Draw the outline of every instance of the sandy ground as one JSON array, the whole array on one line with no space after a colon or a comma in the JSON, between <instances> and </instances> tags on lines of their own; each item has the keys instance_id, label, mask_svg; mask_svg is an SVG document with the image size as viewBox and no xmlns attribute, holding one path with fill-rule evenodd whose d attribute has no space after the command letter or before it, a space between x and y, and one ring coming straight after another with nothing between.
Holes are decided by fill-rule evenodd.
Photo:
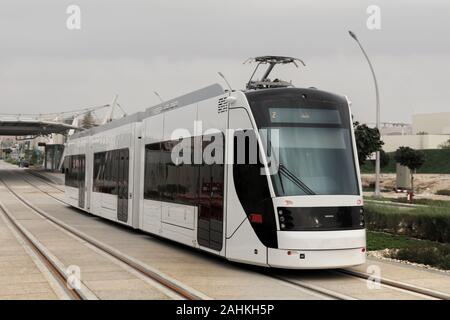
<instances>
[{"instance_id":1,"label":"sandy ground","mask_svg":"<svg viewBox=\"0 0 450 320\"><path fill-rule=\"evenodd\" d=\"M450 174L415 174L414 176L415 194L416 198L426 198L440 200L446 200L450 201L450 196L443 196L434 194L439 190L444 190L442 189L450 190ZM396 174L381 174L381 188L387 190L394 190L396 183ZM363 187L368 187L370 183L374 183L375 179L375 174L363 174L361 175ZM406 197L405 193L396 193L393 191L388 192L382 192L382 196L397 198ZM365 192L365 194L370 195L373 193L371 192Z\"/></svg>"}]
</instances>

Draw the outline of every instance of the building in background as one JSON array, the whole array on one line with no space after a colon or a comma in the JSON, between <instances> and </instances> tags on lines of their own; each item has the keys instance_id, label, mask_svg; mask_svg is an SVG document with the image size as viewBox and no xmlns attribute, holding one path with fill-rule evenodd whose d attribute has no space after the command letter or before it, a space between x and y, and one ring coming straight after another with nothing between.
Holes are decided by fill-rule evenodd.
<instances>
[{"instance_id":1,"label":"building in background","mask_svg":"<svg viewBox=\"0 0 450 320\"><path fill-rule=\"evenodd\" d=\"M9 136L0 136L0 158L15 164L20 158L29 161L30 165L41 166L48 170L58 170L64 149L64 144L66 140L66 136L61 134L52 134L44 136L19 136L15 137Z\"/></svg>"},{"instance_id":2,"label":"building in background","mask_svg":"<svg viewBox=\"0 0 450 320\"><path fill-rule=\"evenodd\" d=\"M404 135L412 135L413 133L412 125L410 124L402 123L398 123L390 122L392 123L383 122L381 127L380 130L382 136L390 136L395 135L393 136Z\"/></svg>"},{"instance_id":3,"label":"building in background","mask_svg":"<svg viewBox=\"0 0 450 320\"><path fill-rule=\"evenodd\" d=\"M8 156L9 156L12 151L12 149L15 145L16 141L14 137L4 136L0 136L0 159L4 159Z\"/></svg>"},{"instance_id":4,"label":"building in background","mask_svg":"<svg viewBox=\"0 0 450 320\"><path fill-rule=\"evenodd\" d=\"M46 144L45 147L45 153L44 168L47 170L54 171L59 170L59 169L64 151L64 144Z\"/></svg>"},{"instance_id":5,"label":"building in background","mask_svg":"<svg viewBox=\"0 0 450 320\"><path fill-rule=\"evenodd\" d=\"M430 135L450 135L450 112L442 112L440 113L418 114L413 115L412 120L413 134L426 133Z\"/></svg>"},{"instance_id":6,"label":"building in background","mask_svg":"<svg viewBox=\"0 0 450 320\"><path fill-rule=\"evenodd\" d=\"M407 146L412 148L421 150L426 149L438 149L443 144L447 142L450 138L450 112L439 113L417 114L412 116L412 125L397 123L384 124L380 131L384 142L383 149L387 152L394 152L401 146Z\"/></svg>"}]
</instances>

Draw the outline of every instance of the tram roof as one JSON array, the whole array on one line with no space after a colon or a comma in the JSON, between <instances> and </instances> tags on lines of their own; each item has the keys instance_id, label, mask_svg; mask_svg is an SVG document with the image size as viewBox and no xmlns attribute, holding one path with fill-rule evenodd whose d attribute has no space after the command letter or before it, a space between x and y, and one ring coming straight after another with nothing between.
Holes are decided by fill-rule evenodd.
<instances>
[{"instance_id":1,"label":"tram roof","mask_svg":"<svg viewBox=\"0 0 450 320\"><path fill-rule=\"evenodd\" d=\"M106 124L73 134L70 139L79 138L95 134L131 123L139 122L146 118L160 113L178 108L214 97L224 94L224 89L218 84L214 84L209 86L161 103L148 108L143 111L135 113L119 119L116 119Z\"/></svg>"}]
</instances>

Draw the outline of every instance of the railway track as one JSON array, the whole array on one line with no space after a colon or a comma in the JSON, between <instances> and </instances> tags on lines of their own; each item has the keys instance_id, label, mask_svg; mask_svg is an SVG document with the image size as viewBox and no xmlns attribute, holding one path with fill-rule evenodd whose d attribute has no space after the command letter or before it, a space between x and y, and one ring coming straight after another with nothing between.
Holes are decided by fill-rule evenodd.
<instances>
[{"instance_id":1,"label":"railway track","mask_svg":"<svg viewBox=\"0 0 450 320\"><path fill-rule=\"evenodd\" d=\"M339 269L337 270L327 271L344 276L366 280L369 279L377 281L383 286L415 294L427 299L450 300L450 296L449 294L421 287L415 286L410 284L395 280L377 277L364 273L349 269ZM326 299L341 300L356 300L356 298L349 295L338 292L319 286L314 285L306 282L300 282L286 277L274 275L267 273L263 273L267 276L290 285L298 287L311 292ZM68 205L67 203L25 178L23 179L33 187L61 203ZM33 176L56 190L62 191L40 177L33 175ZM139 262L133 261L133 266L139 266ZM130 263L130 259L129 257L124 260ZM90 239L95 243L96 239ZM110 248L108 251L115 250ZM120 256L120 253L115 253Z\"/></svg>"},{"instance_id":2,"label":"railway track","mask_svg":"<svg viewBox=\"0 0 450 320\"><path fill-rule=\"evenodd\" d=\"M81 290L77 288L69 289L68 286L69 277L63 269L48 253L43 246L36 241L27 231L22 225L15 220L7 208L0 202L0 210L3 214L6 219L9 223L19 235L22 240L29 245L31 249L53 277L61 288L65 293L71 300L86 300L87 298Z\"/></svg>"},{"instance_id":3,"label":"railway track","mask_svg":"<svg viewBox=\"0 0 450 320\"><path fill-rule=\"evenodd\" d=\"M431 299L446 300L450 300L450 294L445 293L438 291L416 286L410 284L395 280L374 276L369 274L349 269L339 269L334 271L334 272L361 279L368 280L369 278L373 281L378 281L382 285L406 291L415 293Z\"/></svg>"},{"instance_id":4,"label":"railway track","mask_svg":"<svg viewBox=\"0 0 450 320\"><path fill-rule=\"evenodd\" d=\"M121 262L142 275L154 281L168 290L174 293L182 299L189 300L199 300L210 299L206 295L186 286L178 281L167 276L161 272L146 265L138 261L91 237L68 225L52 216L41 209L36 207L20 195L1 177L0 181L11 194L34 213L56 225L73 236L89 244L112 258ZM68 276L64 270L47 254L45 249L40 245L30 235L25 228L15 221L9 211L1 203L0 207L8 219L17 229L30 245L37 250L43 258L44 262L51 268L51 272L55 274L60 281L66 283ZM69 290L71 295L75 299L86 299L87 297L79 290ZM50 195L50 194L38 188L40 191ZM30 181L26 181L31 185Z\"/></svg>"},{"instance_id":5,"label":"railway track","mask_svg":"<svg viewBox=\"0 0 450 320\"><path fill-rule=\"evenodd\" d=\"M60 203L65 205L70 206L70 204L59 198L55 196L49 192L43 189L28 179L24 177L22 177L25 182L26 182L36 189L52 198ZM43 179L39 177L32 175L34 177L39 178L40 181L42 181L59 192L64 192L64 190L61 191L60 189L54 186Z\"/></svg>"},{"instance_id":6,"label":"railway track","mask_svg":"<svg viewBox=\"0 0 450 320\"><path fill-rule=\"evenodd\" d=\"M57 190L61 192L65 192L64 188L59 188L56 183L50 182L46 179L40 174L38 174L32 170L28 169L26 169L25 172L30 175L36 178L37 178L46 184Z\"/></svg>"},{"instance_id":7,"label":"railway track","mask_svg":"<svg viewBox=\"0 0 450 320\"><path fill-rule=\"evenodd\" d=\"M263 274L269 277L285 283L292 286L297 287L308 290L328 300L357 300L357 299L348 295L344 294L319 286L314 285L306 282L299 282L298 280L294 280L287 277L275 275L265 272Z\"/></svg>"},{"instance_id":8,"label":"railway track","mask_svg":"<svg viewBox=\"0 0 450 320\"><path fill-rule=\"evenodd\" d=\"M450 295L445 293L433 290L427 288L419 287L406 283L398 281L374 276L364 273L349 269L338 269L336 270L323 270L325 272L361 280L371 281L378 281L383 288L391 289L424 299L429 300L450 300ZM358 300L357 295L343 293L307 282L300 282L295 277L283 276L265 273L268 276L290 284L296 286L308 289L317 293L329 299L338 300Z\"/></svg>"}]
</instances>

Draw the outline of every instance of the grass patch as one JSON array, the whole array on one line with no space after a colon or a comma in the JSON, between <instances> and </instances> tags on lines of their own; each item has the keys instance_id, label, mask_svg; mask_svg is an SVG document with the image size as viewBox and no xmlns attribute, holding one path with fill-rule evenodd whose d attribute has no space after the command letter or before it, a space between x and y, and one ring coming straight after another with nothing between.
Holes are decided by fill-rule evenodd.
<instances>
[{"instance_id":1,"label":"grass patch","mask_svg":"<svg viewBox=\"0 0 450 320\"><path fill-rule=\"evenodd\" d=\"M427 207L405 208L385 206L366 202L365 209L366 226L368 230L367 235L367 249L371 251L389 249L385 255L390 258L408 261L433 266L441 269L450 270L450 202L437 200L425 199L416 199L415 203L427 205ZM381 200L403 202L402 199L387 199L385 198Z\"/></svg>"},{"instance_id":2,"label":"grass patch","mask_svg":"<svg viewBox=\"0 0 450 320\"><path fill-rule=\"evenodd\" d=\"M445 207L450 208L450 201L443 200L439 200L424 198L415 198L413 202L413 204L417 204L430 206ZM370 196L364 196L364 199L371 200L385 201L399 203L409 203L409 202L406 197L398 198L389 198L383 197L377 198ZM450 215L450 211L449 209L449 213Z\"/></svg>"},{"instance_id":3,"label":"grass patch","mask_svg":"<svg viewBox=\"0 0 450 320\"><path fill-rule=\"evenodd\" d=\"M387 206L366 203L365 208L365 217L367 230L378 231L401 235L405 235L414 238L436 241L444 243L450 243L450 207L428 207L406 208L391 207Z\"/></svg>"},{"instance_id":4,"label":"grass patch","mask_svg":"<svg viewBox=\"0 0 450 320\"><path fill-rule=\"evenodd\" d=\"M417 204L430 206L445 207L450 208L450 201L442 200L438 200L423 198L421 198L417 199L417 198L413 200L413 204ZM409 202L406 197L403 198L391 199L392 202L403 203L409 203ZM450 209L449 212L450 214Z\"/></svg>"},{"instance_id":5,"label":"grass patch","mask_svg":"<svg viewBox=\"0 0 450 320\"><path fill-rule=\"evenodd\" d=\"M435 243L430 241L424 240L419 240L411 238L406 236L398 235L394 235L386 233L381 232L367 231L367 250L371 251L389 249L398 249L407 247L412 246L418 242L428 242L433 244Z\"/></svg>"},{"instance_id":6,"label":"grass patch","mask_svg":"<svg viewBox=\"0 0 450 320\"><path fill-rule=\"evenodd\" d=\"M450 268L450 243L440 243L432 241L414 239L406 236L389 234L379 232L367 231L367 249L371 251L378 250L390 249L386 257L429 265L442 269L449 270Z\"/></svg>"}]
</instances>

